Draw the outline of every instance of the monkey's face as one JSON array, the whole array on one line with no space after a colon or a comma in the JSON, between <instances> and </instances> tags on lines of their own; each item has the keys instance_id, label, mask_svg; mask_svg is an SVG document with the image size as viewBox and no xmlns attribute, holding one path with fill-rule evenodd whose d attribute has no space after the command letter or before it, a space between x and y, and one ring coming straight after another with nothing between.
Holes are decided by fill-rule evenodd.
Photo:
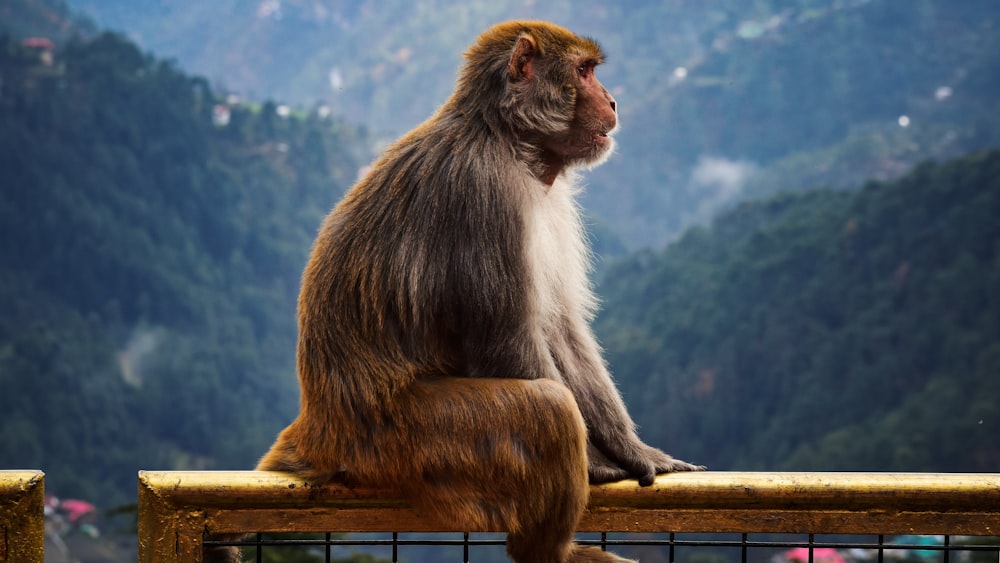
<instances>
[{"instance_id":1,"label":"monkey's face","mask_svg":"<svg viewBox=\"0 0 1000 563\"><path fill-rule=\"evenodd\" d=\"M573 75L568 82L568 89L572 92L573 114L572 120L564 131L553 135L546 141L546 148L561 156L567 164L595 165L600 163L612 152L614 145L612 134L618 126L616 101L595 76L596 61L586 59L573 64Z\"/></svg>"},{"instance_id":2,"label":"monkey's face","mask_svg":"<svg viewBox=\"0 0 1000 563\"><path fill-rule=\"evenodd\" d=\"M563 28L543 22L508 22L489 29L466 54L467 63L454 98L463 115L480 114L487 123L498 124L495 129L511 131L517 142L537 150L540 157L539 177L548 182L567 167L597 165L610 154L615 144L611 136L618 124L615 100L595 76L594 70L605 58L596 40L578 36Z\"/></svg>"}]
</instances>

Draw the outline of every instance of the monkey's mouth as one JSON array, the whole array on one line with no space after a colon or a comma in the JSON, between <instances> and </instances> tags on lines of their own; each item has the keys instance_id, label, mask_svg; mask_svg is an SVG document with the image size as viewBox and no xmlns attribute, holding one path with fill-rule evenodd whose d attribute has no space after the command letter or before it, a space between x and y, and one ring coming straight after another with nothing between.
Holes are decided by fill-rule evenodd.
<instances>
[{"instance_id":1,"label":"monkey's mouth","mask_svg":"<svg viewBox=\"0 0 1000 563\"><path fill-rule=\"evenodd\" d=\"M602 140L609 139L612 135L618 128L617 124L607 129L602 128L595 131L595 138Z\"/></svg>"}]
</instances>

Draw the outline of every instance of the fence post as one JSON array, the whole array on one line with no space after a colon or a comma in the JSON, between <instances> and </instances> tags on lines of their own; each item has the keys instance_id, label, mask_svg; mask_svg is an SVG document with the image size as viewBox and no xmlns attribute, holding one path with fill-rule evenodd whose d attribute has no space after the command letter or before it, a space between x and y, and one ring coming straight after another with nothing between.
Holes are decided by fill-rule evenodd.
<instances>
[{"instance_id":1,"label":"fence post","mask_svg":"<svg viewBox=\"0 0 1000 563\"><path fill-rule=\"evenodd\" d=\"M140 471L138 483L138 540L139 563L184 563L201 561L202 555L204 525L205 517L203 512L195 510L184 510L173 505L162 496L157 488L150 486L145 477L145 472Z\"/></svg>"},{"instance_id":2,"label":"fence post","mask_svg":"<svg viewBox=\"0 0 1000 563\"><path fill-rule=\"evenodd\" d=\"M21 471L0 470L0 563L44 563L44 472L31 470Z\"/></svg>"}]
</instances>

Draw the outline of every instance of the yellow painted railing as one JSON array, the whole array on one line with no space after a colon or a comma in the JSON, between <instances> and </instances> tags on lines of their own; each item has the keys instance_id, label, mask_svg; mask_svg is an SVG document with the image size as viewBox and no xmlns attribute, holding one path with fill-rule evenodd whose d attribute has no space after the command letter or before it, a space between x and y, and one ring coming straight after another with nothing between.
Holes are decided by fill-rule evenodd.
<instances>
[{"instance_id":1,"label":"yellow painted railing","mask_svg":"<svg viewBox=\"0 0 1000 563\"><path fill-rule=\"evenodd\" d=\"M710 532L825 534L895 534L1000 536L1000 474L816 473L698 472L660 476L651 487L640 487L632 480L592 488L589 509L581 522L580 532ZM205 533L218 534L260 532L480 532L499 531L457 529L454 523L435 521L415 510L395 492L330 485L315 486L287 474L268 472L144 472L139 473L139 562L199 562Z\"/></svg>"},{"instance_id":2,"label":"yellow painted railing","mask_svg":"<svg viewBox=\"0 0 1000 563\"><path fill-rule=\"evenodd\" d=\"M43 563L44 557L44 474L39 471L16 471L0 470L0 563Z\"/></svg>"}]
</instances>

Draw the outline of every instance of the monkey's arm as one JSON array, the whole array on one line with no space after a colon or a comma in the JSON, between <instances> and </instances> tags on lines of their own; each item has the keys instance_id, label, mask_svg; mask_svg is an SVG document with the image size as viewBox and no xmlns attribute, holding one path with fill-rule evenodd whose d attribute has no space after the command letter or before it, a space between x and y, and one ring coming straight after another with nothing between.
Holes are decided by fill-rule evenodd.
<instances>
[{"instance_id":1,"label":"monkey's arm","mask_svg":"<svg viewBox=\"0 0 1000 563\"><path fill-rule=\"evenodd\" d=\"M588 456L588 469L591 482L598 483L636 477L643 486L652 484L655 475L666 472L700 470L705 469L674 458L662 451L646 444L639 438L634 424L603 360L600 348L588 325L581 319L568 323L569 328L562 339L554 344L552 352L561 369L564 381L574 394L587 426L589 435Z\"/></svg>"}]
</instances>

